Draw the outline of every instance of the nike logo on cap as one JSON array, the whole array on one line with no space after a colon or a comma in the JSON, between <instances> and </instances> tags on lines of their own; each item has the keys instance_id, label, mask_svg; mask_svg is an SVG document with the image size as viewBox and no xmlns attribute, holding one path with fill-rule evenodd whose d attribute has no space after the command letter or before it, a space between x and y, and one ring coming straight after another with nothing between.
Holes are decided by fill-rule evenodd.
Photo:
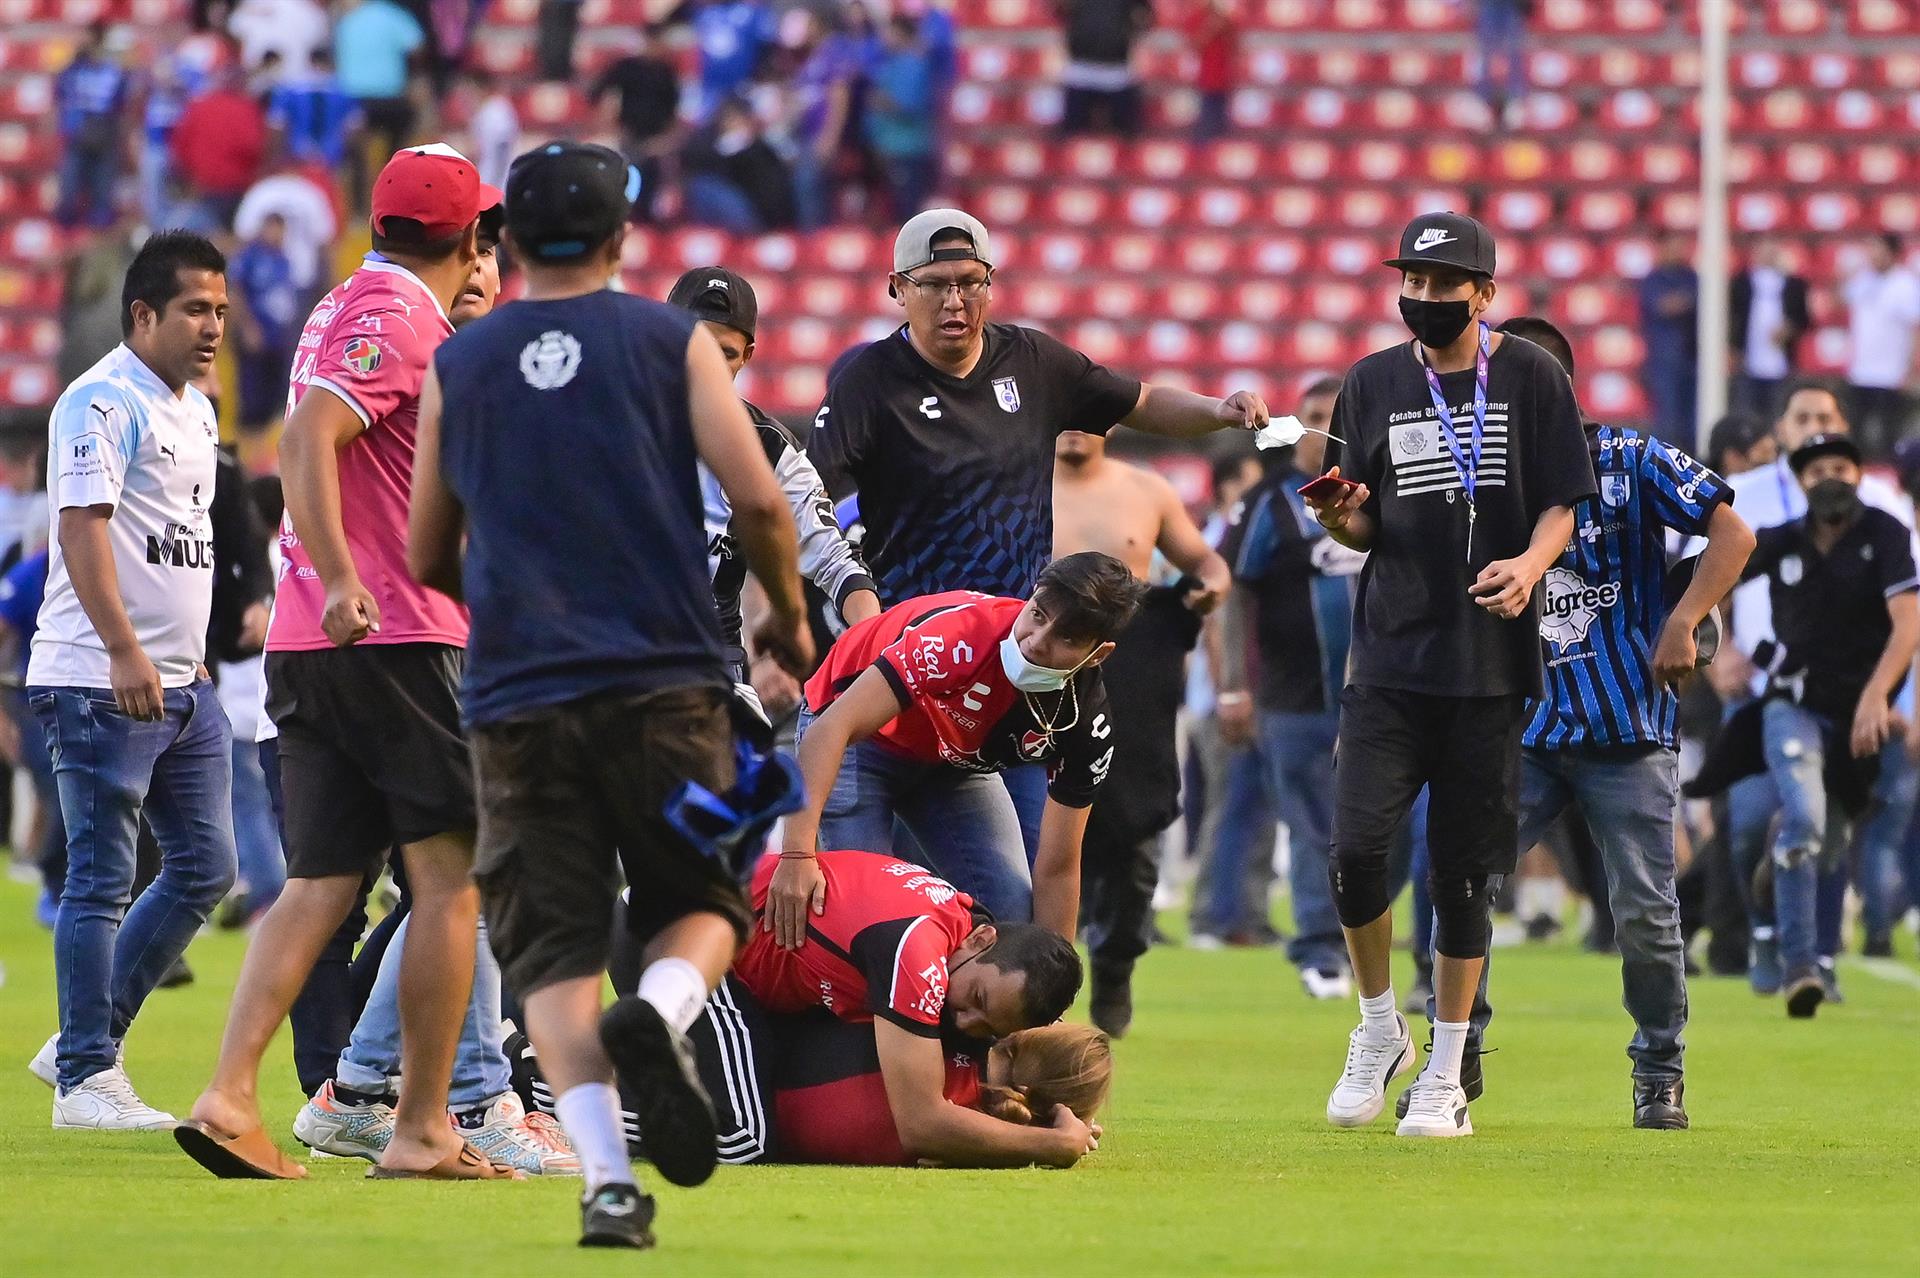
<instances>
[{"instance_id":1,"label":"nike logo on cap","mask_svg":"<svg viewBox=\"0 0 1920 1278\"><path fill-rule=\"evenodd\" d=\"M1434 227L1423 230L1416 239L1413 248L1413 252L1423 252L1429 249L1443 244L1455 242L1456 238L1443 228Z\"/></svg>"}]
</instances>

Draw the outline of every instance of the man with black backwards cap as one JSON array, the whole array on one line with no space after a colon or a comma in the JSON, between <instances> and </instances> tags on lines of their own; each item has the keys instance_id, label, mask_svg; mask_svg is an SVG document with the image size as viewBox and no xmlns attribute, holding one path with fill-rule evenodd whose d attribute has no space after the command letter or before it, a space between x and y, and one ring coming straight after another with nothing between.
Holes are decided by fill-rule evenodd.
<instances>
[{"instance_id":1,"label":"man with black backwards cap","mask_svg":"<svg viewBox=\"0 0 1920 1278\"><path fill-rule=\"evenodd\" d=\"M1807 438L1788 457L1795 479L1806 495L1807 513L1790 522L1761 530L1745 576L1767 579L1772 597L1772 636L1754 649L1754 663L1768 675L1761 709L1765 764L1779 797L1779 813L1769 848L1775 930L1789 1016L1810 1018L1829 995L1818 966L1817 874L1828 832L1828 789L1837 782L1865 795L1874 760L1889 739L1912 730L1892 704L1901 692L1920 642L1920 610L1910 532L1897 518L1862 501L1860 450L1847 435L1833 434ZM1832 763L1850 760L1837 775Z\"/></svg>"},{"instance_id":2,"label":"man with black backwards cap","mask_svg":"<svg viewBox=\"0 0 1920 1278\"><path fill-rule=\"evenodd\" d=\"M467 327L439 350L423 387L408 558L418 579L469 604L474 625L461 703L472 739L482 821L475 871L494 949L554 1092L556 1113L582 1164L582 1245L649 1247L654 1200L639 1192L622 1131L616 1076L642 1101L638 1127L649 1157L669 1182L698 1185L716 1166L716 1121L685 1036L746 936L750 911L729 864L699 848L668 816L668 803L695 785L718 797L734 790L737 759L728 710L731 683L708 575L697 465L704 461L732 506L732 532L771 605L754 641L797 675L813 656L797 574L794 523L715 341L686 311L610 290L639 174L606 147L554 142L517 158L508 177L506 240L527 274L526 298ZM626 916L645 952L638 992L601 1011L620 871L632 889Z\"/></svg>"},{"instance_id":3,"label":"man with black backwards cap","mask_svg":"<svg viewBox=\"0 0 1920 1278\"><path fill-rule=\"evenodd\" d=\"M1422 787L1429 788L1430 887L1436 915L1434 1047L1398 1129L1403 1136L1470 1135L1461 1060L1491 927L1485 901L1489 876L1512 872L1516 859L1518 772L1527 698L1543 692L1535 587L1563 552L1574 529L1571 506L1597 489L1568 376L1540 346L1494 332L1482 317L1496 295L1494 241L1484 225L1456 213L1434 213L1413 219L1388 265L1402 272L1399 307L1416 340L1370 355L1348 371L1331 421L1330 476L1346 482L1301 490L1321 524L1343 545L1370 553L1359 578L1335 772L1331 883L1360 997L1362 1017L1326 1112L1335 1126L1361 1127L1382 1113L1388 1081L1412 1067L1417 1052L1391 987L1388 853L1397 829Z\"/></svg>"},{"instance_id":4,"label":"man with black backwards cap","mask_svg":"<svg viewBox=\"0 0 1920 1278\"><path fill-rule=\"evenodd\" d=\"M1001 597L1028 597L1052 554L1052 480L1056 436L1069 430L1103 434L1119 423L1162 436L1193 437L1228 428L1260 429L1268 422L1265 402L1247 390L1221 400L1166 386L1155 387L1111 372L1036 329L989 323L995 260L987 229L972 215L951 208L925 211L908 220L896 238L888 289L907 317L898 331L858 353L832 382L806 447L836 497L858 489L866 552L886 604L963 588ZM1002 775L1020 820L1029 860L1035 853L1046 788L1045 770L1022 766ZM817 867L798 857L783 863L771 889L775 900L803 901L825 882Z\"/></svg>"},{"instance_id":5,"label":"man with black backwards cap","mask_svg":"<svg viewBox=\"0 0 1920 1278\"><path fill-rule=\"evenodd\" d=\"M447 1121L448 1084L473 978L478 896L470 878L476 820L471 767L456 694L469 631L465 610L417 582L406 562L407 518L423 380L479 257L479 216L502 200L458 151L435 144L401 151L381 170L372 197L373 253L314 308L296 351L281 458L287 509L280 540L285 555L266 646L267 709L277 728L289 883L254 937L237 984L215 1076L175 1135L184 1150L219 1177L294 1179L306 1173L278 1150L261 1126L257 1079L261 1057L323 950L392 846L402 847L414 904L400 978L405 1088L374 1176L485 1180L515 1173L480 1156Z\"/></svg>"},{"instance_id":6,"label":"man with black backwards cap","mask_svg":"<svg viewBox=\"0 0 1920 1278\"><path fill-rule=\"evenodd\" d=\"M799 569L830 601L829 624L834 633L880 612L877 588L859 554L842 533L818 472L788 428L749 401L742 399L766 456L780 482L799 535ZM713 592L736 681L758 688L769 678L784 679L770 653L755 652L750 669L742 640L741 596L747 573L746 562L737 555L731 533L732 506L710 470L702 464L700 473ZM758 298L747 279L722 267L700 267L685 272L670 290L667 302L690 312L717 343L735 379L754 355Z\"/></svg>"}]
</instances>

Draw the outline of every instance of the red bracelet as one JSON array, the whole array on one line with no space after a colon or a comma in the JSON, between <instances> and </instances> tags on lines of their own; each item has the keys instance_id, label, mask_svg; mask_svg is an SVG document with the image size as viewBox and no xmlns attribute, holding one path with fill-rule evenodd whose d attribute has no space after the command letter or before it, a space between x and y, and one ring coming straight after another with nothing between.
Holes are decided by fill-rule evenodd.
<instances>
[{"instance_id":1,"label":"red bracelet","mask_svg":"<svg viewBox=\"0 0 1920 1278\"><path fill-rule=\"evenodd\" d=\"M786 850L779 853L779 859L817 859L817 853L811 852Z\"/></svg>"}]
</instances>

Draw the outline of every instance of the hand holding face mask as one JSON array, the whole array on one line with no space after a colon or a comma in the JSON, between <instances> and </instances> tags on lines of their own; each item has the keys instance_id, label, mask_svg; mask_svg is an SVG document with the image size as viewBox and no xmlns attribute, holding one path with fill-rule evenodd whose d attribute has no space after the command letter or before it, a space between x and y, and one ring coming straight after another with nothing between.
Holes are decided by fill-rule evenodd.
<instances>
[{"instance_id":1,"label":"hand holding face mask","mask_svg":"<svg viewBox=\"0 0 1920 1278\"><path fill-rule=\"evenodd\" d=\"M1294 415L1271 420L1268 426L1256 433L1255 440L1257 448L1263 450L1290 447L1298 443L1306 433L1322 434L1336 442L1344 442L1327 432L1307 427Z\"/></svg>"}]
</instances>

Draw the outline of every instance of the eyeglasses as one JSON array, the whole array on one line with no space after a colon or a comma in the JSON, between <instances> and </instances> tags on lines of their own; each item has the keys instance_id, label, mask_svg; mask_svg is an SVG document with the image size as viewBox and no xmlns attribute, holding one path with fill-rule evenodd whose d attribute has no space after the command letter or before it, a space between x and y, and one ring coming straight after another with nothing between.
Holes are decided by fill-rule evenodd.
<instances>
[{"instance_id":1,"label":"eyeglasses","mask_svg":"<svg viewBox=\"0 0 1920 1278\"><path fill-rule=\"evenodd\" d=\"M964 302L978 300L986 294L992 283L991 276L954 281L921 280L902 272L900 277L913 286L922 299L943 301L950 291L957 292Z\"/></svg>"}]
</instances>

